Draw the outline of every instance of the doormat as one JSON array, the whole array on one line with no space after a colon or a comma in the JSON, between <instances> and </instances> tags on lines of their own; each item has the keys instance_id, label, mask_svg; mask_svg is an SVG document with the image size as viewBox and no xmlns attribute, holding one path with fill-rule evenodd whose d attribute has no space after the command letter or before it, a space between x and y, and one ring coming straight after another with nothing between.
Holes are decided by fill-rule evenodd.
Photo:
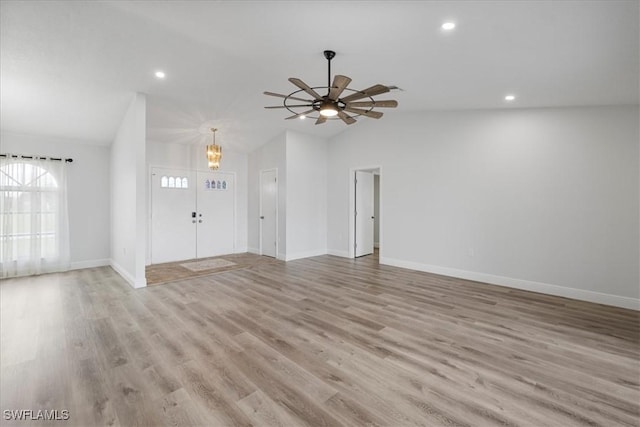
<instances>
[{"instance_id":1,"label":"doormat","mask_svg":"<svg viewBox=\"0 0 640 427\"><path fill-rule=\"evenodd\" d=\"M223 259L206 259L208 260L197 261L179 264L183 267L195 272L220 268L228 267L237 265L236 263Z\"/></svg>"}]
</instances>

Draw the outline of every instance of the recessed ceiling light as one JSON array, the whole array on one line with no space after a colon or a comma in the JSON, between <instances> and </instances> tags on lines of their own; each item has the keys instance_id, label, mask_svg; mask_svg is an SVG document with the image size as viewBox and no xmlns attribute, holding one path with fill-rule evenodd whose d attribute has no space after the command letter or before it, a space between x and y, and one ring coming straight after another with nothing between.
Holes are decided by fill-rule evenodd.
<instances>
[{"instance_id":1,"label":"recessed ceiling light","mask_svg":"<svg viewBox=\"0 0 640 427\"><path fill-rule=\"evenodd\" d=\"M159 70L155 72L155 76L159 79L163 79L167 76L166 75L163 71Z\"/></svg>"},{"instance_id":2,"label":"recessed ceiling light","mask_svg":"<svg viewBox=\"0 0 640 427\"><path fill-rule=\"evenodd\" d=\"M444 30L449 31L455 29L456 25L454 22L446 22L442 24L441 28Z\"/></svg>"},{"instance_id":3,"label":"recessed ceiling light","mask_svg":"<svg viewBox=\"0 0 640 427\"><path fill-rule=\"evenodd\" d=\"M506 100L504 101L514 101L516 97L514 96L516 95L506 95L504 99Z\"/></svg>"},{"instance_id":4,"label":"recessed ceiling light","mask_svg":"<svg viewBox=\"0 0 640 427\"><path fill-rule=\"evenodd\" d=\"M306 119L306 115L301 115L298 117L302 120Z\"/></svg>"}]
</instances>

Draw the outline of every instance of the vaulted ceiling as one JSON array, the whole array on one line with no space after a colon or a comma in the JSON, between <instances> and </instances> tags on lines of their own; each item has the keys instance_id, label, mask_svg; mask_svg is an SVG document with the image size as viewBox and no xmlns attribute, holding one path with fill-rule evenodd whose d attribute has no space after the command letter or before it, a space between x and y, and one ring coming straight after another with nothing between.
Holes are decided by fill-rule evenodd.
<instances>
[{"instance_id":1,"label":"vaulted ceiling","mask_svg":"<svg viewBox=\"0 0 640 427\"><path fill-rule=\"evenodd\" d=\"M282 93L298 90L286 80L295 76L314 86L326 85L326 62L321 53L327 48L337 51L331 72L353 78L350 88L363 89L377 83L402 88L378 99L397 99L400 107L383 111L388 115L411 111L438 109L470 109L639 104L639 9L637 1L533 1L295 1L111 1L1 1L0 126L3 131L59 136L99 144L111 143L134 91L148 94L148 138L153 141L196 144L208 142L212 125L220 129L218 135L226 147L249 152L287 128L328 137L348 129L340 120L317 126L310 120L284 120L288 112L262 108L282 101L262 94L265 90ZM447 33L440 28L444 21L456 22L456 29ZM162 68L167 77L159 81L153 73ZM518 97L508 104L503 97L510 92Z\"/></svg>"}]
</instances>

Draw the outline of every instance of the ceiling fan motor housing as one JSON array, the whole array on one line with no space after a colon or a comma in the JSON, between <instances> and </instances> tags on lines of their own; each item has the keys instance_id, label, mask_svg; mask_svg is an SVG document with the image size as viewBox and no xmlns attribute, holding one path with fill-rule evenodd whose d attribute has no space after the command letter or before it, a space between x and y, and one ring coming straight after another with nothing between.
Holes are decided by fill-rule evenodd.
<instances>
[{"instance_id":1,"label":"ceiling fan motor housing","mask_svg":"<svg viewBox=\"0 0 640 427\"><path fill-rule=\"evenodd\" d=\"M336 54L335 51L329 50L325 50L324 53L325 58L328 60L330 60L334 58Z\"/></svg>"}]
</instances>

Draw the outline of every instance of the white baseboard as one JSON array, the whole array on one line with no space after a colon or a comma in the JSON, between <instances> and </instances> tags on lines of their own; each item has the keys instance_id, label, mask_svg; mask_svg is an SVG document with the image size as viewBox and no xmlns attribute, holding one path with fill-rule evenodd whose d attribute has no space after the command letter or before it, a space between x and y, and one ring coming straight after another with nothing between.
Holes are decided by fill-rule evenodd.
<instances>
[{"instance_id":1,"label":"white baseboard","mask_svg":"<svg viewBox=\"0 0 640 427\"><path fill-rule=\"evenodd\" d=\"M83 261L71 262L70 266L70 270L75 270L91 268L101 267L110 265L110 259L97 259L95 260L87 260Z\"/></svg>"},{"instance_id":2,"label":"white baseboard","mask_svg":"<svg viewBox=\"0 0 640 427\"><path fill-rule=\"evenodd\" d=\"M260 255L260 249L258 248L254 248L250 247L246 250L250 253Z\"/></svg>"},{"instance_id":3,"label":"white baseboard","mask_svg":"<svg viewBox=\"0 0 640 427\"><path fill-rule=\"evenodd\" d=\"M327 252L327 254L336 256L340 257L349 258L350 256L349 252L347 251L336 250L334 249L329 249Z\"/></svg>"},{"instance_id":4,"label":"white baseboard","mask_svg":"<svg viewBox=\"0 0 640 427\"><path fill-rule=\"evenodd\" d=\"M447 276L524 290L596 303L640 311L640 299L620 296L573 288L525 280L468 271L413 262L384 257L380 257L380 264L388 265Z\"/></svg>"},{"instance_id":5,"label":"white baseboard","mask_svg":"<svg viewBox=\"0 0 640 427\"><path fill-rule=\"evenodd\" d=\"M245 246L238 248L234 250L234 253L244 253L248 252L248 251L247 247L243 247Z\"/></svg>"},{"instance_id":6,"label":"white baseboard","mask_svg":"<svg viewBox=\"0 0 640 427\"><path fill-rule=\"evenodd\" d=\"M137 280L136 281L133 287L136 289L141 288L143 288L147 286L147 283L146 276L142 278Z\"/></svg>"},{"instance_id":7,"label":"white baseboard","mask_svg":"<svg viewBox=\"0 0 640 427\"><path fill-rule=\"evenodd\" d=\"M146 278L136 280L132 275L116 262L112 258L110 261L110 266L129 284L136 289L146 287Z\"/></svg>"},{"instance_id":8,"label":"white baseboard","mask_svg":"<svg viewBox=\"0 0 640 427\"><path fill-rule=\"evenodd\" d=\"M319 250L302 252L291 254L292 255L287 254L286 257L285 261L291 261L293 260L307 258L317 256L324 255L328 252L324 249Z\"/></svg>"},{"instance_id":9,"label":"white baseboard","mask_svg":"<svg viewBox=\"0 0 640 427\"><path fill-rule=\"evenodd\" d=\"M374 242L374 248L379 248L380 246L379 247L379 242Z\"/></svg>"},{"instance_id":10,"label":"white baseboard","mask_svg":"<svg viewBox=\"0 0 640 427\"><path fill-rule=\"evenodd\" d=\"M276 259L284 261L286 261L286 254L282 253L278 253L276 256Z\"/></svg>"}]
</instances>

